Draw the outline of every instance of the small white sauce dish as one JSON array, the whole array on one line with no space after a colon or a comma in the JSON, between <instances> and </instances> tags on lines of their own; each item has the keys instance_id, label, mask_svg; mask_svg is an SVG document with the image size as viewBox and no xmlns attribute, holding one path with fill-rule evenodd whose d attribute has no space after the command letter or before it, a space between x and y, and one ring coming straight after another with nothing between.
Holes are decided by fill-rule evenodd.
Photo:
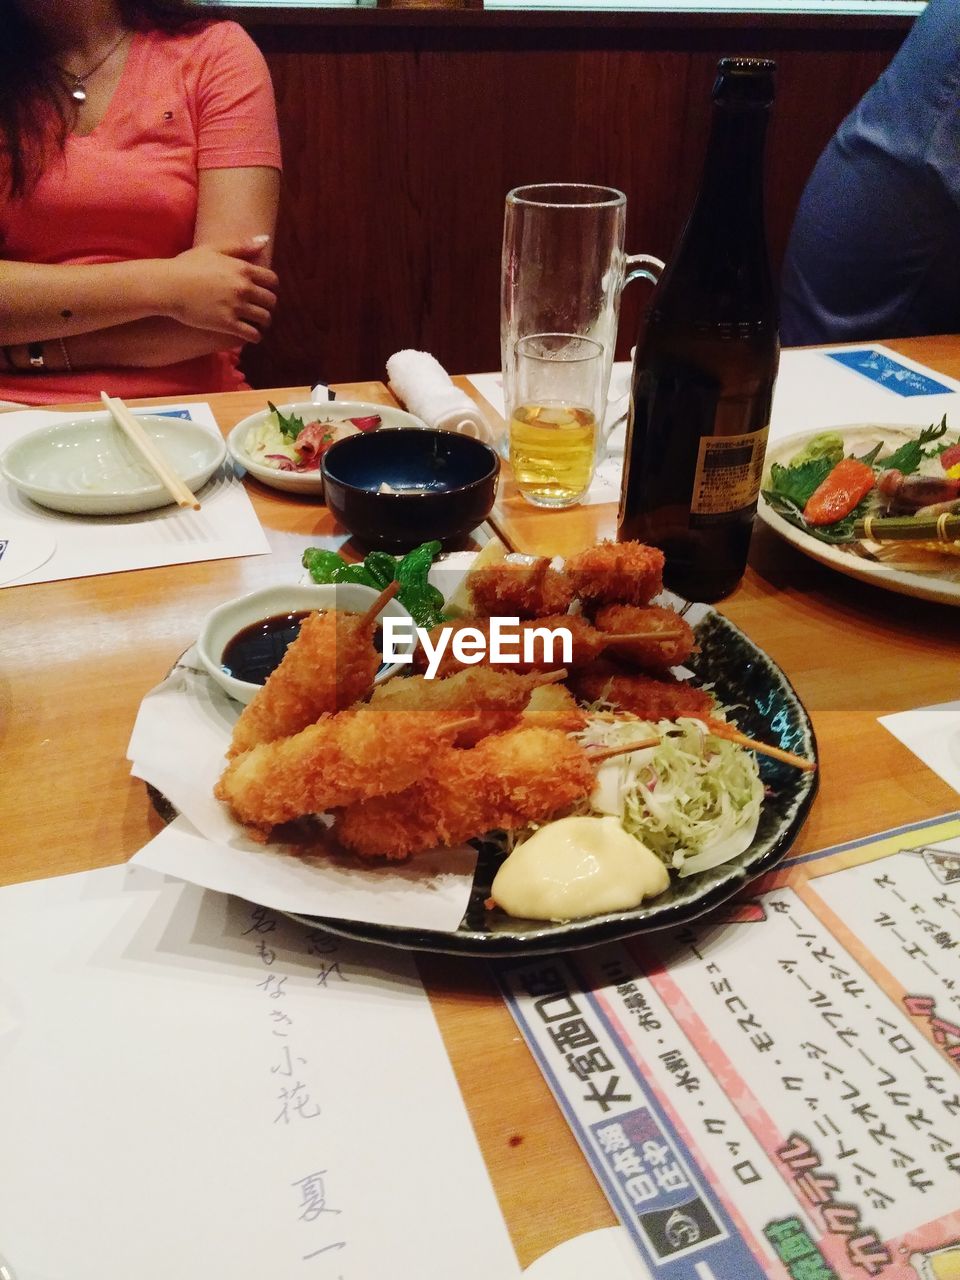
<instances>
[{"instance_id":1,"label":"small white sauce dish","mask_svg":"<svg viewBox=\"0 0 960 1280\"><path fill-rule=\"evenodd\" d=\"M239 679L225 671L222 664L224 651L232 639L245 628L272 617L294 612L336 610L364 614L378 598L379 592L362 584L342 583L338 584L285 584L263 589L224 603L213 610L204 621L196 645L198 656L205 670L231 697L245 705L251 701L262 685ZM378 615L381 619L386 616L412 621L407 610L394 599L388 601ZM374 681L378 683L408 668L409 663L382 664ZM412 633L409 640L398 641L395 647L401 651L412 653L417 641Z\"/></svg>"},{"instance_id":2,"label":"small white sauce dish","mask_svg":"<svg viewBox=\"0 0 960 1280\"><path fill-rule=\"evenodd\" d=\"M259 481L275 489L304 497L323 498L323 479L320 469L302 472L280 470L252 457L247 450L246 442L250 433L268 419L272 411L267 408L238 422L227 437L227 447L236 463ZM381 421L377 430L396 428L425 428L426 424L415 416L397 408L376 403L335 400L319 404L308 400L276 406L286 416L297 415L307 424L318 420L339 423L352 418L364 418L378 415Z\"/></svg>"},{"instance_id":3,"label":"small white sauce dish","mask_svg":"<svg viewBox=\"0 0 960 1280\"><path fill-rule=\"evenodd\" d=\"M10 444L0 456L0 473L24 495L40 505L69 514L94 515L126 514L152 510L174 502L167 490L142 459L109 413L93 413L37 429ZM183 418L137 414L138 420L170 465L194 493L210 479L227 455L224 440L207 427Z\"/></svg>"}]
</instances>

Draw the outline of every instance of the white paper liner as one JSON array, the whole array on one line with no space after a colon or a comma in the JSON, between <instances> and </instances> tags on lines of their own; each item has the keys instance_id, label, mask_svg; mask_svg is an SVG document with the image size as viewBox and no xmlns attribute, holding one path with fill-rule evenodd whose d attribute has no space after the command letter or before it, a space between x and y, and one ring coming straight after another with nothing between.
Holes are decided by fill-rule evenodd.
<instances>
[{"instance_id":1,"label":"white paper liner","mask_svg":"<svg viewBox=\"0 0 960 1280\"><path fill-rule=\"evenodd\" d=\"M451 932L457 928L469 901L478 854L468 845L420 854L408 864L367 865L324 857L299 857L283 847L259 844L248 837L227 806L214 798L212 790L223 768L233 726L241 710L201 669L191 648L163 682L148 693L141 703L128 749L133 775L156 787L182 816L134 856L135 863L279 910L363 922Z\"/></svg>"}]
</instances>

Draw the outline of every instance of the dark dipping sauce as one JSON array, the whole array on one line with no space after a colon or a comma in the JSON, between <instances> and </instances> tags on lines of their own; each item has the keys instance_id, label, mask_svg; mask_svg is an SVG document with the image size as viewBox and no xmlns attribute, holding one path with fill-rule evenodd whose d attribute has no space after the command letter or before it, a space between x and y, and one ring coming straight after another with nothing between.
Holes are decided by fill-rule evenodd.
<instances>
[{"instance_id":1,"label":"dark dipping sauce","mask_svg":"<svg viewBox=\"0 0 960 1280\"><path fill-rule=\"evenodd\" d=\"M250 683L262 685L282 660L288 647L298 636L302 622L313 610L290 612L265 618L242 629L224 647L220 663L224 671L235 678ZM382 632L378 626L373 638L376 649L382 653Z\"/></svg>"},{"instance_id":2,"label":"dark dipping sauce","mask_svg":"<svg viewBox=\"0 0 960 1280\"><path fill-rule=\"evenodd\" d=\"M303 620L311 610L290 612L265 618L242 629L225 646L221 660L222 667L230 675L239 680L262 685L282 660L288 647L297 636Z\"/></svg>"}]
</instances>

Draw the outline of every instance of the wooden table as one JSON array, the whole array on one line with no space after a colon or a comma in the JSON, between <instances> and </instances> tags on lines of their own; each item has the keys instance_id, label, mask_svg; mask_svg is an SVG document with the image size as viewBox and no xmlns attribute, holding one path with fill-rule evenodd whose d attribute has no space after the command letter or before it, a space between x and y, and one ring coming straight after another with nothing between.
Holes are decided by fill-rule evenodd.
<instances>
[{"instance_id":1,"label":"wooden table","mask_svg":"<svg viewBox=\"0 0 960 1280\"><path fill-rule=\"evenodd\" d=\"M289 498L250 481L249 490L274 554L0 590L3 656L0 668L0 815L0 884L112 865L124 861L161 827L140 782L130 779L124 753L138 703L195 636L200 620L214 605L231 596L299 575L300 553L313 537L338 533L325 506ZM843 577L799 554L760 525L742 585L718 607L784 668L813 717L821 752L821 792L794 851L810 850L955 810L958 795L877 724L877 716L960 696L960 610L901 597ZM420 966L520 1260L524 1266L566 1238L616 1221L481 962L426 957ZM493 519L503 536L520 550L566 553L614 533L615 510L609 506L548 513L524 505L506 477ZM305 388L195 397L210 403L224 431L266 403L305 398ZM960 378L960 337L891 342L893 348ZM392 403L381 383L362 383L340 389L352 398Z\"/></svg>"}]
</instances>

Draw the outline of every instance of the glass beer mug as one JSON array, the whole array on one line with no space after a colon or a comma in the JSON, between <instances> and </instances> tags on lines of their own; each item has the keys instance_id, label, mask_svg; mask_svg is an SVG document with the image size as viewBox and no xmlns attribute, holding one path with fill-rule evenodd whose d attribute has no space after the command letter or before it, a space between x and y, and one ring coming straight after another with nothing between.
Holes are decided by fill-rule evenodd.
<instances>
[{"instance_id":1,"label":"glass beer mug","mask_svg":"<svg viewBox=\"0 0 960 1280\"><path fill-rule=\"evenodd\" d=\"M602 347L601 404L605 404L615 350L621 290L631 280L642 278L656 284L664 262L647 254L629 256L624 252L626 196L616 189L586 184L560 183L522 186L511 190L506 198L501 274L501 364L505 402L509 407L516 401L517 347L520 340L533 334L562 333L590 338Z\"/></svg>"}]
</instances>

